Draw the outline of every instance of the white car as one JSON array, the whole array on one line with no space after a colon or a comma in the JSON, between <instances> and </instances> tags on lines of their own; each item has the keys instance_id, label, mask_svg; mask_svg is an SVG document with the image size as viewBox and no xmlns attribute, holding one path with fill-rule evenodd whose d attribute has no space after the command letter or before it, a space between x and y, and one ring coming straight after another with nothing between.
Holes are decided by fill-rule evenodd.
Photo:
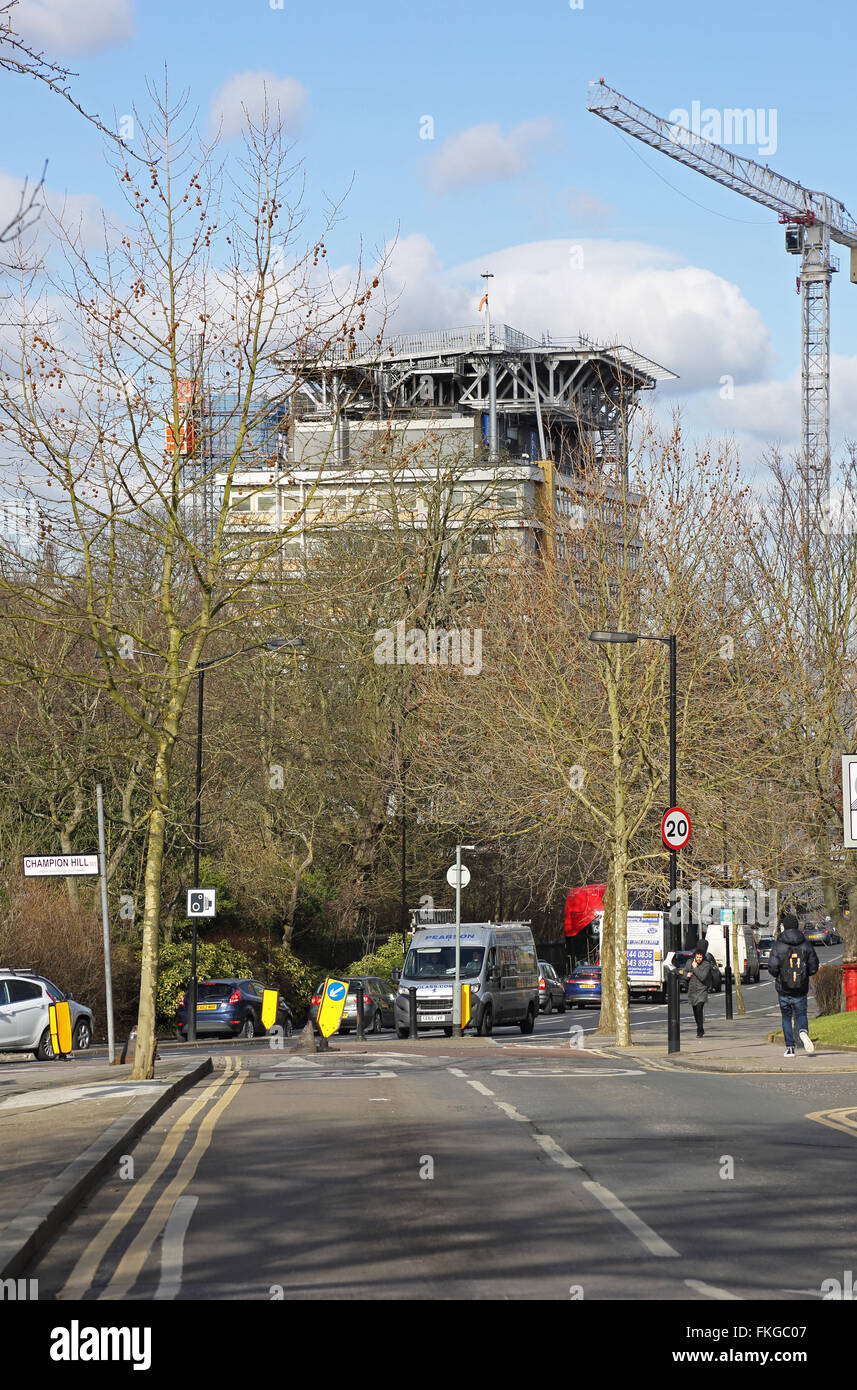
<instances>
[{"instance_id":1,"label":"white car","mask_svg":"<svg viewBox=\"0 0 857 1390\"><path fill-rule=\"evenodd\" d=\"M51 1060L54 1056L49 1024L49 1005L66 1000L70 1007L73 1052L86 1050L93 1039L94 1016L91 1010L73 1000L50 981L30 971L0 968L0 1052L32 1052L38 1060Z\"/></svg>"}]
</instances>

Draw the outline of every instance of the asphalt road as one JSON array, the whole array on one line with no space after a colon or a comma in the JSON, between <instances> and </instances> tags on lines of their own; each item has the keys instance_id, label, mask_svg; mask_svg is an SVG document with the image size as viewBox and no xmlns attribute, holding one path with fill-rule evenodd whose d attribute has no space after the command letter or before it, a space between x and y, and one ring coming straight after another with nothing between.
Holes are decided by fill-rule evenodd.
<instances>
[{"instance_id":1,"label":"asphalt road","mask_svg":"<svg viewBox=\"0 0 857 1390\"><path fill-rule=\"evenodd\" d=\"M853 1179L857 1130L831 1128L810 1114L855 1103L853 1076L799 1077L699 1075L574 1051L548 1056L527 1048L481 1043L446 1049L441 1038L426 1047L312 1057L263 1049L234 1052L214 1075L169 1111L133 1151L133 1168L105 1183L35 1269L42 1299L430 1299L815 1300L823 1282L854 1268L857 1210Z\"/></svg>"}]
</instances>

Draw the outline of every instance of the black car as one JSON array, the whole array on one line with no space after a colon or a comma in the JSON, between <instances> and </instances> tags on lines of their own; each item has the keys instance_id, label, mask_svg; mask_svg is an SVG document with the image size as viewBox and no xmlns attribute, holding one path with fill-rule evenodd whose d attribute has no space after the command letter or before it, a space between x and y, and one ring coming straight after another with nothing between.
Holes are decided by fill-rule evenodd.
<instances>
[{"instance_id":1,"label":"black car","mask_svg":"<svg viewBox=\"0 0 857 1390\"><path fill-rule=\"evenodd\" d=\"M262 995L267 986L257 980L244 978L200 981L197 988L196 1036L236 1036L248 1039L265 1032L262 1020ZM282 1028L285 1036L292 1036L294 1022L292 1012L281 996L278 1005L276 1023ZM186 1040L188 1024L186 994L184 994L176 1013L176 1029L179 1039Z\"/></svg>"}]
</instances>

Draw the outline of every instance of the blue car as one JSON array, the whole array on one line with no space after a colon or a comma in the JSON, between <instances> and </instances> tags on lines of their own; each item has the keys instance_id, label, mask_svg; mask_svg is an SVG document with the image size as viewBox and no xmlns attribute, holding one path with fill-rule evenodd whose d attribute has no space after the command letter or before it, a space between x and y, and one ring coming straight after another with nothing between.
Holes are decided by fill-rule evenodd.
<instances>
[{"instance_id":1,"label":"blue car","mask_svg":"<svg viewBox=\"0 0 857 1390\"><path fill-rule=\"evenodd\" d=\"M567 1005L581 1009L588 1006L601 1008L601 967L596 965L579 965L565 981L565 997Z\"/></svg>"},{"instance_id":2,"label":"blue car","mask_svg":"<svg viewBox=\"0 0 857 1390\"><path fill-rule=\"evenodd\" d=\"M234 1036L248 1039L265 1032L262 1022L262 994L267 986L254 979L222 979L198 982L196 1024L197 1036L212 1035ZM285 1002L280 997L276 1022L282 1027L285 1036L291 1036L293 1029L293 1016ZM177 1034L180 1039L186 1039L188 1023L186 997L185 993L177 1010L175 1019Z\"/></svg>"}]
</instances>

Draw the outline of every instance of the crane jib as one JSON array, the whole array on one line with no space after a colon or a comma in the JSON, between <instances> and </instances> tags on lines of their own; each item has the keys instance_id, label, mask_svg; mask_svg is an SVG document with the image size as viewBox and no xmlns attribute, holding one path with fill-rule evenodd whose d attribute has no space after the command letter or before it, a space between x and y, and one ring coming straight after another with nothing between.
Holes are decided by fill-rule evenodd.
<instances>
[{"instance_id":1,"label":"crane jib","mask_svg":"<svg viewBox=\"0 0 857 1390\"><path fill-rule=\"evenodd\" d=\"M693 131L659 117L601 82L590 84L589 109L610 123L689 167L784 216L806 221L807 214L811 212L813 220L827 225L831 239L849 247L857 247L857 224L841 201L818 191L808 189L746 156L737 155Z\"/></svg>"}]
</instances>

